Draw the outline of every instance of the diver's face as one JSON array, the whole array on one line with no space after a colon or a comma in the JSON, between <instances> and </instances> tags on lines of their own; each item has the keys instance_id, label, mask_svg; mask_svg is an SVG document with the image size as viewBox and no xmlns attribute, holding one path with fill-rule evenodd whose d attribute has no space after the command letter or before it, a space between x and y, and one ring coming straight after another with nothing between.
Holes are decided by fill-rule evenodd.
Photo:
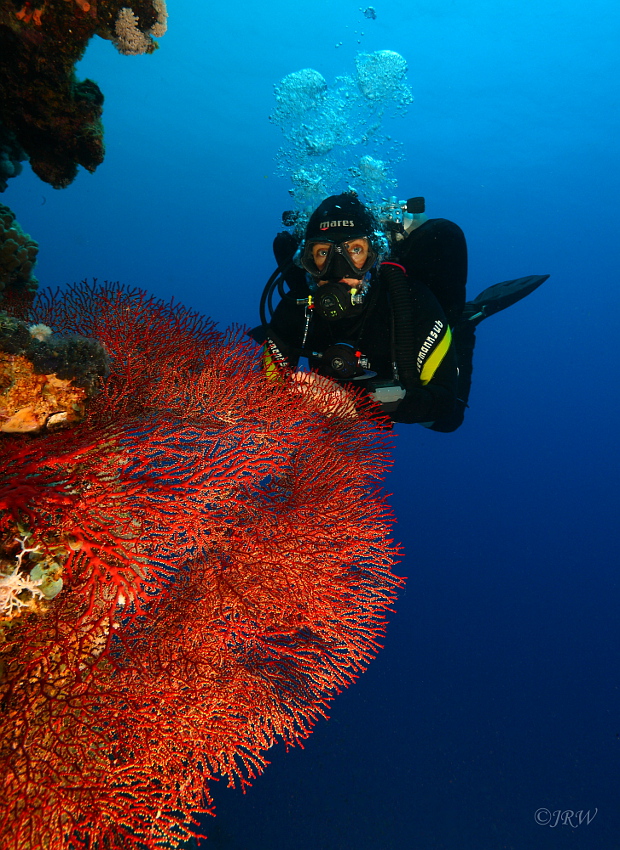
<instances>
[{"instance_id":1,"label":"diver's face","mask_svg":"<svg viewBox=\"0 0 620 850\"><path fill-rule=\"evenodd\" d=\"M366 238L357 238L350 241L342 243L344 249L346 250L350 260L355 267L361 269L367 261L369 253L369 240ZM315 243L312 247L312 251L314 262L318 270L321 271L325 265L330 250L333 246L329 243ZM359 279L351 278L342 278L340 282L344 282L351 286L359 286L360 282ZM319 285L325 284L328 281L320 280Z\"/></svg>"}]
</instances>

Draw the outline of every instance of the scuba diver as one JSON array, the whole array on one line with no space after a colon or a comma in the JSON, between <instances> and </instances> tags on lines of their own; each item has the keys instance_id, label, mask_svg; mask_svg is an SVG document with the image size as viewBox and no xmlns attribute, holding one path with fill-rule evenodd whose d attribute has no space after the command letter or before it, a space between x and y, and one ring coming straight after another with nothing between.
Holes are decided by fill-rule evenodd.
<instances>
[{"instance_id":1,"label":"scuba diver","mask_svg":"<svg viewBox=\"0 0 620 850\"><path fill-rule=\"evenodd\" d=\"M426 218L422 197L399 203L393 197L377 216L351 191L325 199L309 218L301 241L288 232L278 233L273 245L278 268L265 287L260 306L262 325L250 332L253 338L264 345L264 364L268 377L278 376L281 368L295 370L301 357L306 357L313 371L342 385L362 388L395 423L420 423L435 431L452 432L462 424L470 392L476 326L487 317L522 299L544 282L549 275L527 277L490 286L471 302L466 302L467 250L463 231L452 221ZM295 214L284 214L284 225L295 225ZM272 304L276 288L281 299L274 311Z\"/></svg>"}]
</instances>

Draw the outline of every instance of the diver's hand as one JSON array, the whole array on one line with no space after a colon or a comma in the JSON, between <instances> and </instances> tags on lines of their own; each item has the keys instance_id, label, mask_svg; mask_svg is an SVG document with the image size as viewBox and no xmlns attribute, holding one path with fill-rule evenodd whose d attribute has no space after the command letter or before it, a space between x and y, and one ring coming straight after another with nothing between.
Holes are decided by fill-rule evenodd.
<instances>
[{"instance_id":1,"label":"diver's hand","mask_svg":"<svg viewBox=\"0 0 620 850\"><path fill-rule=\"evenodd\" d=\"M292 373L292 389L303 396L306 402L317 409L328 418L335 417L352 420L357 419L359 415L355 406L353 397L346 389L330 379L317 373L297 371Z\"/></svg>"}]
</instances>

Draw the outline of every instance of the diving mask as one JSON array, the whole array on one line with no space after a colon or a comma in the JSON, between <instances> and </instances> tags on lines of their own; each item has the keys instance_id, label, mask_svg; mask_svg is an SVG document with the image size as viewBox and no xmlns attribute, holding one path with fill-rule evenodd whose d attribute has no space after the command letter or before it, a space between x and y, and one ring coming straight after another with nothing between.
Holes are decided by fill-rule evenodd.
<instances>
[{"instance_id":1,"label":"diving mask","mask_svg":"<svg viewBox=\"0 0 620 850\"><path fill-rule=\"evenodd\" d=\"M338 243L333 243L320 240L306 240L301 258L301 266L316 280L339 281L345 278L363 279L377 259L376 255L367 237L358 237Z\"/></svg>"}]
</instances>

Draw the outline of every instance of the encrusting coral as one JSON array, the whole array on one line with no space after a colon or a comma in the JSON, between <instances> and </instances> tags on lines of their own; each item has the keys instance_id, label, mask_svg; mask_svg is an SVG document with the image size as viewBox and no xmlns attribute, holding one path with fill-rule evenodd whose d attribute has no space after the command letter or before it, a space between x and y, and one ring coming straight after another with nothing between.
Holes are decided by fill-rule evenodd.
<instances>
[{"instance_id":1,"label":"encrusting coral","mask_svg":"<svg viewBox=\"0 0 620 850\"><path fill-rule=\"evenodd\" d=\"M14 146L3 168L15 171L8 166L22 150L27 154L34 172L43 180L56 188L64 188L73 181L79 165L93 172L104 158L102 115L103 95L95 82L89 80L77 81L74 66L81 58L91 37L97 35L112 41L122 54L150 53L158 46L152 37L160 37L166 30L167 11L163 0L57 0L21 0L0 5L0 123L3 135Z\"/></svg>"},{"instance_id":2,"label":"encrusting coral","mask_svg":"<svg viewBox=\"0 0 620 850\"><path fill-rule=\"evenodd\" d=\"M69 424L83 418L87 393L84 389L72 386L72 381L60 379L54 374L37 375L31 362L22 356L7 355L0 351L0 432L9 433L36 433L44 428L62 424Z\"/></svg>"},{"instance_id":3,"label":"encrusting coral","mask_svg":"<svg viewBox=\"0 0 620 850\"><path fill-rule=\"evenodd\" d=\"M77 422L84 417L86 400L94 394L109 371L109 358L103 346L95 340L75 335L63 336L54 335L50 327L40 323L31 325L0 311L0 433L37 433L44 429Z\"/></svg>"}]
</instances>

